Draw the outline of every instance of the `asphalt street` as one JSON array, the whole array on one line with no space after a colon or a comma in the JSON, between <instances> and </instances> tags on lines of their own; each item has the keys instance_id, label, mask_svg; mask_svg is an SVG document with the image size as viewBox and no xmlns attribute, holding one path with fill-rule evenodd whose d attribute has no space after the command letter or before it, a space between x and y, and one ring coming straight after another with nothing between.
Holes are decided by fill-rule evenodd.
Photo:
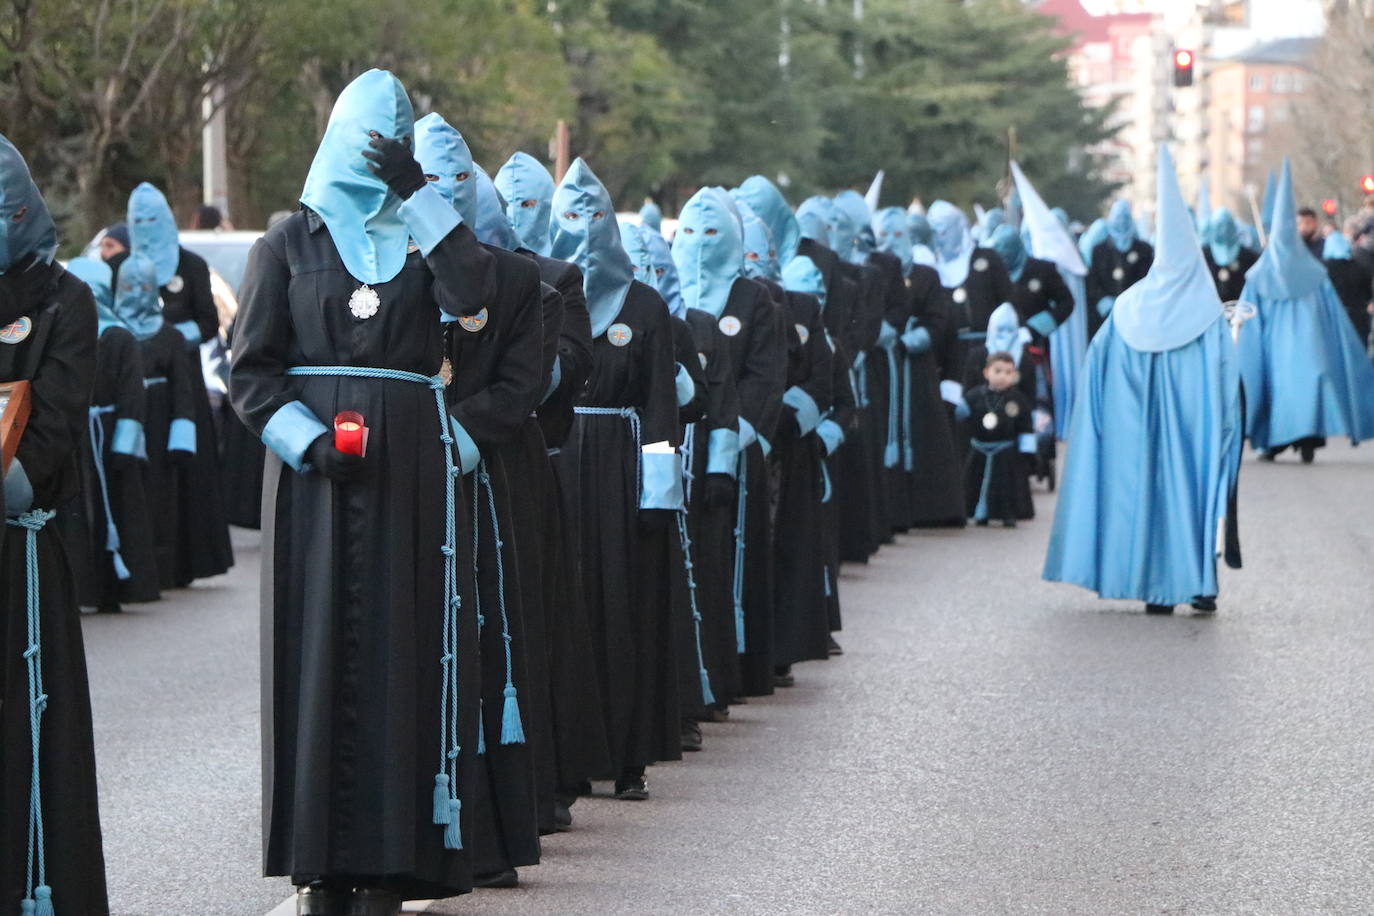
<instances>
[{"instance_id":1,"label":"asphalt street","mask_svg":"<svg viewBox=\"0 0 1374 916\"><path fill-rule=\"evenodd\" d=\"M1039 580L1054 498L1038 494L1039 520L1017 528L911 534L842 576L845 656L797 668L797 687L736 709L728 723L706 726L706 751L650 771L650 801L579 800L574 831L547 839L543 866L522 870L520 889L482 892L428 907L436 913L1292 914L1374 911L1374 452L1335 440L1314 465L1245 463L1240 503L1246 569L1224 572L1218 616L1145 617L1141 608ZM260 876L256 534L236 532L238 565L232 573L125 614L86 619L111 903L116 916L182 913L260 916L286 903L290 886Z\"/></svg>"}]
</instances>

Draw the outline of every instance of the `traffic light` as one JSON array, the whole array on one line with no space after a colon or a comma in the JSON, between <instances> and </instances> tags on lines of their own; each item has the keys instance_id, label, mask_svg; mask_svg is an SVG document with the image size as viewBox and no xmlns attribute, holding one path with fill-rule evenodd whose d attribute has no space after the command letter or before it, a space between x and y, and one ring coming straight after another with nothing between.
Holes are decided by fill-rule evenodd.
<instances>
[{"instance_id":1,"label":"traffic light","mask_svg":"<svg viewBox=\"0 0 1374 916\"><path fill-rule=\"evenodd\" d=\"M1368 194L1374 194L1374 174L1367 174L1362 177L1360 185L1363 191Z\"/></svg>"},{"instance_id":2,"label":"traffic light","mask_svg":"<svg viewBox=\"0 0 1374 916\"><path fill-rule=\"evenodd\" d=\"M1193 51L1181 49L1175 51L1173 56L1174 76L1174 87L1189 87L1193 85L1195 56Z\"/></svg>"},{"instance_id":3,"label":"traffic light","mask_svg":"<svg viewBox=\"0 0 1374 916\"><path fill-rule=\"evenodd\" d=\"M1337 211L1337 203L1334 199L1328 198L1322 202L1321 208L1324 213L1329 216L1334 216Z\"/></svg>"}]
</instances>

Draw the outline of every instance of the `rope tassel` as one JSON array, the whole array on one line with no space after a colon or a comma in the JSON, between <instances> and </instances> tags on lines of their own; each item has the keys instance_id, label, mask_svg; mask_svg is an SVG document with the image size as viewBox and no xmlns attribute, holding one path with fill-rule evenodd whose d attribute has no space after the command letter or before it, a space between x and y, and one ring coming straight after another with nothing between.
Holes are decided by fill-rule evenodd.
<instances>
[{"instance_id":1,"label":"rope tassel","mask_svg":"<svg viewBox=\"0 0 1374 916\"><path fill-rule=\"evenodd\" d=\"M454 850L463 850L461 827L461 800L450 798L448 802L449 814L444 833L444 844L447 849Z\"/></svg>"},{"instance_id":2,"label":"rope tassel","mask_svg":"<svg viewBox=\"0 0 1374 916\"><path fill-rule=\"evenodd\" d=\"M449 801L451 800L450 789L450 777L445 773L440 773L435 775L435 785L433 790L432 809L432 822L436 825L447 825L450 821Z\"/></svg>"},{"instance_id":3,"label":"rope tassel","mask_svg":"<svg viewBox=\"0 0 1374 916\"><path fill-rule=\"evenodd\" d=\"M526 742L517 697L516 688L512 685L507 685L504 690L501 744L516 744Z\"/></svg>"}]
</instances>

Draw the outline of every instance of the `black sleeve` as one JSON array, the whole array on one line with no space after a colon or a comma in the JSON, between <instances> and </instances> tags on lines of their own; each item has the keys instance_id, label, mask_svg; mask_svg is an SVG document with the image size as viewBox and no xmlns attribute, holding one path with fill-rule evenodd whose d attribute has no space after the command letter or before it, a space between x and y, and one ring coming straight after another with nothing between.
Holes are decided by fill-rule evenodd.
<instances>
[{"instance_id":1,"label":"black sleeve","mask_svg":"<svg viewBox=\"0 0 1374 916\"><path fill-rule=\"evenodd\" d=\"M568 265L568 269L563 275L557 288L563 297L563 313L559 336L558 355L561 365L561 376L560 387L566 387L574 399L579 395L591 373L593 352L591 329L581 271L575 265Z\"/></svg>"},{"instance_id":2,"label":"black sleeve","mask_svg":"<svg viewBox=\"0 0 1374 916\"><path fill-rule=\"evenodd\" d=\"M289 270L284 259L266 238L258 240L250 251L239 293L239 307L234 326L230 378L230 398L238 417L259 438L267 423L279 409L297 398L286 374L288 351L292 337L288 302Z\"/></svg>"},{"instance_id":3,"label":"black sleeve","mask_svg":"<svg viewBox=\"0 0 1374 916\"><path fill-rule=\"evenodd\" d=\"M781 407L781 398L786 378L786 348L780 311L763 289L758 287L744 357L744 364L737 367L737 388L741 414L754 428L758 435L769 438L773 435Z\"/></svg>"},{"instance_id":4,"label":"black sleeve","mask_svg":"<svg viewBox=\"0 0 1374 916\"><path fill-rule=\"evenodd\" d=\"M183 419L195 420L195 395L196 387L192 373L201 372L200 351L195 347L186 349L184 337L171 326L165 324L159 332L160 335L172 334L176 336L177 344L169 361L169 372L168 383L170 387L171 403L171 420Z\"/></svg>"},{"instance_id":5,"label":"black sleeve","mask_svg":"<svg viewBox=\"0 0 1374 916\"><path fill-rule=\"evenodd\" d=\"M456 317L476 314L489 302L497 301L497 294L500 284L495 256L482 245L469 227L460 223L436 245L425 260L433 275L432 295L444 313Z\"/></svg>"},{"instance_id":6,"label":"black sleeve","mask_svg":"<svg viewBox=\"0 0 1374 916\"><path fill-rule=\"evenodd\" d=\"M553 366L558 359L559 341L563 317L563 297L554 287L540 281L542 330L541 337L541 369L540 392L547 391L551 379Z\"/></svg>"},{"instance_id":7,"label":"black sleeve","mask_svg":"<svg viewBox=\"0 0 1374 916\"><path fill-rule=\"evenodd\" d=\"M1012 302L1014 294L1013 285L1005 263L995 251L990 251L988 259L989 265L989 275L991 279L997 304Z\"/></svg>"},{"instance_id":8,"label":"black sleeve","mask_svg":"<svg viewBox=\"0 0 1374 916\"><path fill-rule=\"evenodd\" d=\"M849 364L838 344L830 340L826 340L827 349L832 349L831 371L832 385L832 404L830 418L843 429L847 431L851 429L857 416L855 408L855 396L851 381Z\"/></svg>"},{"instance_id":9,"label":"black sleeve","mask_svg":"<svg viewBox=\"0 0 1374 916\"><path fill-rule=\"evenodd\" d=\"M710 347L706 350L707 360L705 375L707 394L707 411L705 419L707 428L711 430L722 428L734 430L738 428L739 404L727 337L712 323L704 331L711 336Z\"/></svg>"},{"instance_id":10,"label":"black sleeve","mask_svg":"<svg viewBox=\"0 0 1374 916\"><path fill-rule=\"evenodd\" d=\"M638 355L640 363L637 368L643 376L645 396L641 419L641 440L643 445L666 441L675 446L680 444L681 432L676 401L674 343L670 317L666 305L660 301L657 308L649 309L644 334L645 342ZM656 298L658 294L649 290Z\"/></svg>"},{"instance_id":11,"label":"black sleeve","mask_svg":"<svg viewBox=\"0 0 1374 916\"><path fill-rule=\"evenodd\" d=\"M210 341L215 339L219 332L219 324L218 313L214 303L209 267L205 260L199 256L183 249L181 257L182 278L186 285L191 316L200 333L202 341Z\"/></svg>"},{"instance_id":12,"label":"black sleeve","mask_svg":"<svg viewBox=\"0 0 1374 916\"><path fill-rule=\"evenodd\" d=\"M53 328L45 344L37 370L30 380L31 412L16 453L33 488L37 505L41 505L46 487L67 467L85 432L95 373L97 345L97 320L94 299L89 289L73 280L70 284L63 278L63 300L56 308Z\"/></svg>"},{"instance_id":13,"label":"black sleeve","mask_svg":"<svg viewBox=\"0 0 1374 916\"><path fill-rule=\"evenodd\" d=\"M834 386L833 369L834 355L827 341L818 301L812 297L788 293L807 300L811 310L807 324L808 336L804 348L804 363L807 368L806 379L799 385L813 400L822 413L830 409L834 399Z\"/></svg>"},{"instance_id":14,"label":"black sleeve","mask_svg":"<svg viewBox=\"0 0 1374 916\"><path fill-rule=\"evenodd\" d=\"M1042 292L1047 300L1047 310L1058 326L1067 321L1073 310L1075 303L1072 294L1057 268L1052 266L1044 272Z\"/></svg>"},{"instance_id":15,"label":"black sleeve","mask_svg":"<svg viewBox=\"0 0 1374 916\"><path fill-rule=\"evenodd\" d=\"M116 386L114 402L115 409L114 420L131 419L142 425L145 419L146 407L146 390L141 348L133 335L121 328L112 328L100 337L101 363L114 367Z\"/></svg>"},{"instance_id":16,"label":"black sleeve","mask_svg":"<svg viewBox=\"0 0 1374 916\"><path fill-rule=\"evenodd\" d=\"M679 420L683 425L700 421L706 415L708 398L706 370L701 366L691 329L684 320L675 317L671 317L675 361L674 374L676 390L676 376L680 366L685 369L693 384L693 394L688 403L679 407Z\"/></svg>"}]
</instances>

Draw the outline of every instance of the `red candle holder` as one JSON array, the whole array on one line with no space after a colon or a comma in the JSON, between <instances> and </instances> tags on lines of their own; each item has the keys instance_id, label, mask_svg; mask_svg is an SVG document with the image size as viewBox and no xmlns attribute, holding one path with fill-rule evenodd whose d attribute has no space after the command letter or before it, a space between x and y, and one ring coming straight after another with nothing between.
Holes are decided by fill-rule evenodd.
<instances>
[{"instance_id":1,"label":"red candle holder","mask_svg":"<svg viewBox=\"0 0 1374 916\"><path fill-rule=\"evenodd\" d=\"M365 455L369 430L362 415L355 411L342 411L334 417L335 449L341 452L361 456Z\"/></svg>"}]
</instances>

